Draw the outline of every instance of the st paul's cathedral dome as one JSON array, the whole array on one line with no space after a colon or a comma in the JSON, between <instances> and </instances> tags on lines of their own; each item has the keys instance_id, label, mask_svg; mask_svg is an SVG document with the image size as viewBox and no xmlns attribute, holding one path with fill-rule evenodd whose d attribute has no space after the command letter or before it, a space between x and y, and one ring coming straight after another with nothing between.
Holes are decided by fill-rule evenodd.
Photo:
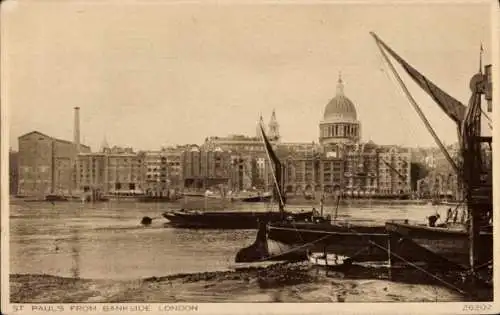
<instances>
[{"instance_id":1,"label":"st paul's cathedral dome","mask_svg":"<svg viewBox=\"0 0 500 315\"><path fill-rule=\"evenodd\" d=\"M321 144L342 144L357 143L360 138L360 124L358 120L355 106L351 100L344 95L344 85L341 77L339 76L336 95L325 107L323 118L319 125L320 129L320 135L319 140Z\"/></svg>"}]
</instances>

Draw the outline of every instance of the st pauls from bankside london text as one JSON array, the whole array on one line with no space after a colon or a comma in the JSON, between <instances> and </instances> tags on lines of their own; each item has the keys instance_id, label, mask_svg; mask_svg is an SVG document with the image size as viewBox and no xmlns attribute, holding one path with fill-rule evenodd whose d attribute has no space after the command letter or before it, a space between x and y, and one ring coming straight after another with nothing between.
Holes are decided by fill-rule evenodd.
<instances>
[{"instance_id":1,"label":"st pauls from bankside london text","mask_svg":"<svg viewBox=\"0 0 500 315\"><path fill-rule=\"evenodd\" d=\"M10 127L9 174L10 303L91 303L312 302L316 303L387 302L493 302L492 93L492 52L489 3L435 5L328 5L167 5L163 4L119 6L46 3L40 6L22 5L4 16L9 35L3 52L10 57L4 74L9 89ZM25 19L33 29L27 36Z\"/></svg>"}]
</instances>

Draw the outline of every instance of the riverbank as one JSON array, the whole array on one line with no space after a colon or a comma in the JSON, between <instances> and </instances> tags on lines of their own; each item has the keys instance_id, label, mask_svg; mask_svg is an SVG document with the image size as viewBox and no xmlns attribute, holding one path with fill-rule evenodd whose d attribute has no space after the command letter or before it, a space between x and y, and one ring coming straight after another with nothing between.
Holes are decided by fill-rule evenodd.
<instances>
[{"instance_id":1,"label":"riverbank","mask_svg":"<svg viewBox=\"0 0 500 315\"><path fill-rule=\"evenodd\" d=\"M59 277L47 275L29 275L15 274L10 276L11 303L117 303L132 302L136 303L215 302L392 302L401 301L408 302L463 301L464 297L449 289L430 284L418 284L409 278L402 282L389 281L383 271L359 271L345 273L326 271L303 262L299 263L280 263L265 267L250 267L229 271L182 274L125 281L81 279Z\"/></svg>"},{"instance_id":2,"label":"riverbank","mask_svg":"<svg viewBox=\"0 0 500 315\"><path fill-rule=\"evenodd\" d=\"M254 204L238 201L234 202L227 200L209 198L206 200L202 197L190 196L188 197L171 201L151 201L147 203L152 203L169 204L175 207L190 209L200 208L219 209L227 208L235 204ZM374 205L426 205L432 202L428 200L410 199L358 198L344 198L340 200L339 204L344 206L355 205L369 206ZM290 206L299 205L304 205L319 206L320 199L307 199L302 196L289 196L286 203ZM18 198L11 196L10 200L10 204L15 204L20 205L33 202L52 204L48 201L31 199L27 198ZM98 201L95 203L105 203L109 202L116 203L124 202L129 203L145 203L147 202L141 202L138 198L130 197L129 198L113 199L105 201ZM336 206L337 202L334 198L327 198L323 201L325 206ZM73 200L69 201L53 201L59 203L73 202L82 203L79 200Z\"/></svg>"},{"instance_id":3,"label":"riverbank","mask_svg":"<svg viewBox=\"0 0 500 315\"><path fill-rule=\"evenodd\" d=\"M426 205L431 202L428 200L399 199L367 198L345 198L340 200L339 205L347 206L352 205L360 205L364 206L379 205ZM205 205L210 208L224 206L228 207L233 204L250 204L252 203L238 202L232 202L228 200L214 199L210 199L206 200L201 197L191 197L186 200L178 200L174 202L174 204L185 205L187 208L192 207L204 207ZM304 205L319 206L321 200L317 199L307 199L302 196L287 196L287 205L291 206ZM336 206L338 201L333 198L326 198L323 203L326 206Z\"/></svg>"},{"instance_id":4,"label":"riverbank","mask_svg":"<svg viewBox=\"0 0 500 315\"><path fill-rule=\"evenodd\" d=\"M195 197L191 197L184 200L180 200L170 203L175 207L189 209L203 209L205 208L213 210L219 210L231 208L235 205L245 205L252 206L258 203L232 202L227 200L215 199L207 199ZM366 207L387 205L388 206L395 206L402 205L400 206L415 205L428 205L431 201L423 200L413 200L391 199L341 199L338 206L359 206ZM298 206L304 206L319 207L320 203L319 199L315 200L310 200L302 197L292 196L287 198L287 206L291 207ZM327 207L334 207L337 205L337 201L328 197L323 204ZM261 203L265 205L269 203Z\"/></svg>"},{"instance_id":5,"label":"riverbank","mask_svg":"<svg viewBox=\"0 0 500 315\"><path fill-rule=\"evenodd\" d=\"M430 202L426 200L395 199L373 199L361 198L357 199L353 198L346 198L340 200L339 205L362 205L366 206L375 205L426 205ZM287 197L287 203L291 205L319 205L320 200L309 200L302 197ZM327 198L324 202L324 206L335 206L338 202L332 198Z\"/></svg>"}]
</instances>

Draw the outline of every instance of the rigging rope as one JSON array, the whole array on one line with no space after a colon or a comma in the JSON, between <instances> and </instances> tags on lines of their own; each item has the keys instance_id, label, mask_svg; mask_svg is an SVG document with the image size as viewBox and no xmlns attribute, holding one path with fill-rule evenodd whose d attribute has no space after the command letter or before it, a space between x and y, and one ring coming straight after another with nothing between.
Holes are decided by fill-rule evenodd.
<instances>
[{"instance_id":1,"label":"rigging rope","mask_svg":"<svg viewBox=\"0 0 500 315\"><path fill-rule=\"evenodd\" d=\"M427 118L419 106L414 98L411 94L388 57L386 52L382 46L384 44L372 33L375 38L378 47L381 53L386 61L394 76L398 81L402 90L404 91L409 101L413 107L438 146L442 152L445 156L451 166L452 166L456 173L460 173L458 167L452 158L442 142L437 135L431 125Z\"/></svg>"},{"instance_id":2,"label":"rigging rope","mask_svg":"<svg viewBox=\"0 0 500 315\"><path fill-rule=\"evenodd\" d=\"M384 60L381 54L379 56L379 60L381 64L381 68L380 69L391 83L395 89L391 89L392 92L387 94L391 99L391 106L393 100L395 104L401 99L396 100L396 96L394 92L397 91L401 91L400 87L393 77L389 74L390 70L387 64ZM396 107L392 106L397 109L396 110L400 118L402 118L405 123L405 126L411 126L411 123L407 116L402 114L400 105ZM405 128L405 133L410 136L411 139L416 134L414 130L419 130L416 128ZM400 94L397 95L401 96Z\"/></svg>"},{"instance_id":3,"label":"rigging rope","mask_svg":"<svg viewBox=\"0 0 500 315\"><path fill-rule=\"evenodd\" d=\"M404 262L410 266L426 274L436 280L451 288L464 295L468 294L456 286L437 276L431 273L419 266L405 259L399 255L372 241L373 240L368 240L368 243L375 246L389 254ZM277 255L271 255L260 260L261 261L266 261L303 249L320 242L333 235L326 235L318 239L293 248L287 251L282 252ZM353 233L362 237L366 235L364 235L351 228L350 229Z\"/></svg>"},{"instance_id":4,"label":"rigging rope","mask_svg":"<svg viewBox=\"0 0 500 315\"><path fill-rule=\"evenodd\" d=\"M481 107L481 112L485 118L490 122L488 123L492 123L492 121L490 117L486 114L482 108Z\"/></svg>"},{"instance_id":5,"label":"rigging rope","mask_svg":"<svg viewBox=\"0 0 500 315\"><path fill-rule=\"evenodd\" d=\"M281 253L277 255L271 255L267 257L261 259L260 261L265 261L273 259L277 257L283 256L287 254L295 252L299 250L310 246L324 240L329 237L331 237L331 235L327 235L323 237L314 241L309 242L299 246L293 248L287 251Z\"/></svg>"},{"instance_id":6,"label":"rigging rope","mask_svg":"<svg viewBox=\"0 0 500 315\"><path fill-rule=\"evenodd\" d=\"M390 97L390 103L396 104L401 101L398 96L396 99L396 91L400 91L400 88L398 84L395 80L389 73L390 70L387 64L384 60L381 54L379 56L379 60L381 64L380 71L383 72L394 88L395 89L391 89L391 92L386 94ZM396 112L400 118L404 123L405 126L411 126L412 124L410 120L407 115L402 114L402 107L397 105ZM416 139L416 130L420 130L417 128L413 128L404 128L405 131L404 140L409 141L407 140ZM399 178L403 180L405 186L407 178L401 174L388 163L387 161L383 160L384 163L392 170L391 175L391 189L393 189L392 185L392 174L395 173ZM410 191L411 189L411 180L410 182ZM408 163L411 164L411 159Z\"/></svg>"},{"instance_id":7,"label":"rigging rope","mask_svg":"<svg viewBox=\"0 0 500 315\"><path fill-rule=\"evenodd\" d=\"M390 255L391 255L397 258L418 270L423 272L438 281L444 284L460 293L464 295L467 293L454 285L439 277L431 273L419 266L409 261L380 245L376 243L371 240L368 240L369 243L381 249ZM358 232L351 228L352 231L358 235L362 235L362 234Z\"/></svg>"}]
</instances>

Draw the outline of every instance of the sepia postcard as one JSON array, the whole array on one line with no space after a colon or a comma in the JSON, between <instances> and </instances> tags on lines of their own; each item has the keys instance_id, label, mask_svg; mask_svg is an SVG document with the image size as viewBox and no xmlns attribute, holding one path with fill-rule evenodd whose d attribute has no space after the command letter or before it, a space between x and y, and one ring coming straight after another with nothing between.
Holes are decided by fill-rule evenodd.
<instances>
[{"instance_id":1,"label":"sepia postcard","mask_svg":"<svg viewBox=\"0 0 500 315\"><path fill-rule=\"evenodd\" d=\"M494 254L500 252L497 232L499 195L496 183L500 180L494 135L498 116L499 1L296 1L41 0L2 1L1 10L1 314L495 314L500 312Z\"/></svg>"}]
</instances>

